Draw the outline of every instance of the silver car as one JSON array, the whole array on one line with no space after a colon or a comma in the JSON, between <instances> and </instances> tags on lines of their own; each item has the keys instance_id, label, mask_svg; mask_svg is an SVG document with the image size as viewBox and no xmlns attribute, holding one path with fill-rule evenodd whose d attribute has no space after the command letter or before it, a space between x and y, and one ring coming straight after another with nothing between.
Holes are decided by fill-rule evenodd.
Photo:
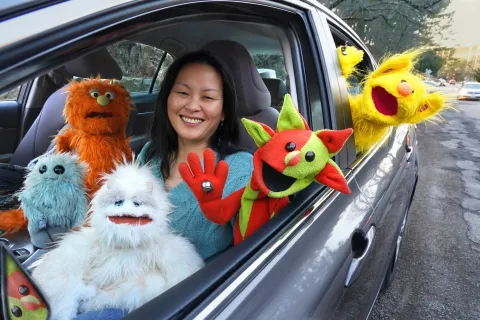
<instances>
[{"instance_id":1,"label":"silver car","mask_svg":"<svg viewBox=\"0 0 480 320\"><path fill-rule=\"evenodd\" d=\"M235 53L235 62L230 64L239 95L240 115L275 126L281 99L288 91L313 130L353 128L346 82L342 75L335 47L348 43L366 52L360 67L363 71L375 69L378 65L361 39L349 26L317 1L305 0L272 1L268 0L155 0L143 1L121 0L73 0L68 1L30 1L31 5L7 6L8 11L0 11L0 149L0 160L6 165L25 167L34 158L48 151L54 135L65 126L62 111L65 98L60 89L72 79L99 74L104 78L119 78L129 90L135 105L127 131L133 150L138 152L146 142L147 124L152 117L159 88L164 72L172 61L186 52L199 49L217 40L218 56L227 58ZM364 153L356 153L353 136L335 157L347 180L352 193L345 195L315 183L296 195L285 209L240 245L230 248L207 263L206 267L124 318L127 319L367 319L378 294L390 286L393 281L418 176L419 162L415 127L405 125L388 130L380 142ZM0 238L26 266L48 249L33 245L27 232ZM261 78L258 69L273 69L276 77ZM252 141L245 133L239 144L252 149ZM357 84L356 91L361 89L362 78L351 82Z\"/></svg>"},{"instance_id":2,"label":"silver car","mask_svg":"<svg viewBox=\"0 0 480 320\"><path fill-rule=\"evenodd\" d=\"M468 99L472 100L476 100L480 99L480 83L476 82L464 82L458 92L457 96L459 100L466 100Z\"/></svg>"}]
</instances>

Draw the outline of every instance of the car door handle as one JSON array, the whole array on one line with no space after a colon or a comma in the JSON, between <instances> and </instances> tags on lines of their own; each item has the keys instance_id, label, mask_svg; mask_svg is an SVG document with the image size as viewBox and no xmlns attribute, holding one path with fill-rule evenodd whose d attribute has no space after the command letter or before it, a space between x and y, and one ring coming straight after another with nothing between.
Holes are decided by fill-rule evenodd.
<instances>
[{"instance_id":1,"label":"car door handle","mask_svg":"<svg viewBox=\"0 0 480 320\"><path fill-rule=\"evenodd\" d=\"M375 236L375 227L371 225L371 227L365 236L362 232L355 232L352 238L352 249L354 256L347 273L347 276L345 282L345 287L348 288L357 280L360 275L361 270L363 265L367 259L371 250L373 241Z\"/></svg>"},{"instance_id":2,"label":"car door handle","mask_svg":"<svg viewBox=\"0 0 480 320\"><path fill-rule=\"evenodd\" d=\"M413 146L409 145L407 145L405 146L406 150L406 161L409 162L410 162L410 158L413 152Z\"/></svg>"}]
</instances>

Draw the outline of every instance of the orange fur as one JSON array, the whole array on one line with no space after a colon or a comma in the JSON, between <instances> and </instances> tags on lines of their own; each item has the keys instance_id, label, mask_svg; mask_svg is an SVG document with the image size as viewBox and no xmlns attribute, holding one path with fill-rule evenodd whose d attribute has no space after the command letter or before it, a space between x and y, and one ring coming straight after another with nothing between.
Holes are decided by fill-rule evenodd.
<instances>
[{"instance_id":1,"label":"orange fur","mask_svg":"<svg viewBox=\"0 0 480 320\"><path fill-rule=\"evenodd\" d=\"M116 162L132 161L132 151L125 133L128 123L130 110L132 103L129 93L122 85L109 80L102 80L98 77L78 82L74 80L67 90L67 99L64 111L64 116L71 127L57 136L55 141L57 152L75 152L81 160L88 164L89 169L85 179L85 183L90 199L101 186L101 176L105 173L110 173ZM16 232L27 228L27 221L24 217L22 209L12 209L0 213L0 230L3 230L3 235ZM91 95L94 88L100 95L105 96L108 90L116 96L105 106L98 103L98 99ZM109 113L112 117L88 117L93 113Z\"/></svg>"},{"instance_id":2,"label":"orange fur","mask_svg":"<svg viewBox=\"0 0 480 320\"><path fill-rule=\"evenodd\" d=\"M2 236L7 234L14 233L27 228L28 222L24 217L23 210L21 208L13 209L0 212L0 230L3 230Z\"/></svg>"},{"instance_id":3,"label":"orange fur","mask_svg":"<svg viewBox=\"0 0 480 320\"><path fill-rule=\"evenodd\" d=\"M68 89L68 96L64 112L65 118L71 127L56 138L57 152L64 152L73 151L79 155L80 159L88 164L89 170L86 176L86 187L91 195L101 187L100 179L103 174L111 172L117 162L121 162L125 159L131 162L132 152L125 134L132 102L129 93L119 84L97 78L73 83ZM98 103L96 98L91 96L91 91L95 89L101 95L105 95L108 90L116 95L107 106L103 106ZM105 118L87 117L90 113L111 113L111 117Z\"/></svg>"}]
</instances>

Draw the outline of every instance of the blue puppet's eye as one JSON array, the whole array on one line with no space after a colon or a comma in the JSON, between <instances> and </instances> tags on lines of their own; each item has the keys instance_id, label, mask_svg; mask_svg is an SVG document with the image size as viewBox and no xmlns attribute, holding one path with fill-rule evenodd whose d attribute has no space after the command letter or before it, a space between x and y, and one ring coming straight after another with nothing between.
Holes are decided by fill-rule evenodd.
<instances>
[{"instance_id":1,"label":"blue puppet's eye","mask_svg":"<svg viewBox=\"0 0 480 320\"><path fill-rule=\"evenodd\" d=\"M115 206L119 206L123 205L124 201L125 200L120 200L115 202Z\"/></svg>"},{"instance_id":2,"label":"blue puppet's eye","mask_svg":"<svg viewBox=\"0 0 480 320\"><path fill-rule=\"evenodd\" d=\"M47 171L47 167L48 166L44 165L42 166L41 166L39 170L40 174L42 174L46 172Z\"/></svg>"},{"instance_id":3,"label":"blue puppet's eye","mask_svg":"<svg viewBox=\"0 0 480 320\"><path fill-rule=\"evenodd\" d=\"M140 203L138 202L133 202L133 203L135 207L139 207L140 205Z\"/></svg>"}]
</instances>

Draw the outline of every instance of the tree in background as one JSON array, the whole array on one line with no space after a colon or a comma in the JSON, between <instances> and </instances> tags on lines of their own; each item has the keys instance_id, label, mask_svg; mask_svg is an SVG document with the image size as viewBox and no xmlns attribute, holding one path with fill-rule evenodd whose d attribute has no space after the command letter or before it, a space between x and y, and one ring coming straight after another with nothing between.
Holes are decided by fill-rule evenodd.
<instances>
[{"instance_id":1,"label":"tree in background","mask_svg":"<svg viewBox=\"0 0 480 320\"><path fill-rule=\"evenodd\" d=\"M480 69L477 69L473 71L472 74L472 75L475 80L475 81L480 82Z\"/></svg>"},{"instance_id":2,"label":"tree in background","mask_svg":"<svg viewBox=\"0 0 480 320\"><path fill-rule=\"evenodd\" d=\"M446 64L447 60L441 56L437 54L437 50L429 50L424 53L418 62L415 67L417 71L424 73L425 73L428 68L431 72L431 75L435 77L440 69Z\"/></svg>"},{"instance_id":3,"label":"tree in background","mask_svg":"<svg viewBox=\"0 0 480 320\"><path fill-rule=\"evenodd\" d=\"M457 81L463 81L467 77L471 76L471 71L466 60L457 58L450 58L438 73L439 77L443 78L447 80L454 78Z\"/></svg>"},{"instance_id":4,"label":"tree in background","mask_svg":"<svg viewBox=\"0 0 480 320\"><path fill-rule=\"evenodd\" d=\"M435 37L439 36L444 39L452 34L447 32L452 22L453 13L444 13L451 0L390 0L386 1L372 0L320 0L319 2L325 5L353 28L377 59L382 57L386 53L400 52L413 47L428 45L433 45Z\"/></svg>"}]
</instances>

